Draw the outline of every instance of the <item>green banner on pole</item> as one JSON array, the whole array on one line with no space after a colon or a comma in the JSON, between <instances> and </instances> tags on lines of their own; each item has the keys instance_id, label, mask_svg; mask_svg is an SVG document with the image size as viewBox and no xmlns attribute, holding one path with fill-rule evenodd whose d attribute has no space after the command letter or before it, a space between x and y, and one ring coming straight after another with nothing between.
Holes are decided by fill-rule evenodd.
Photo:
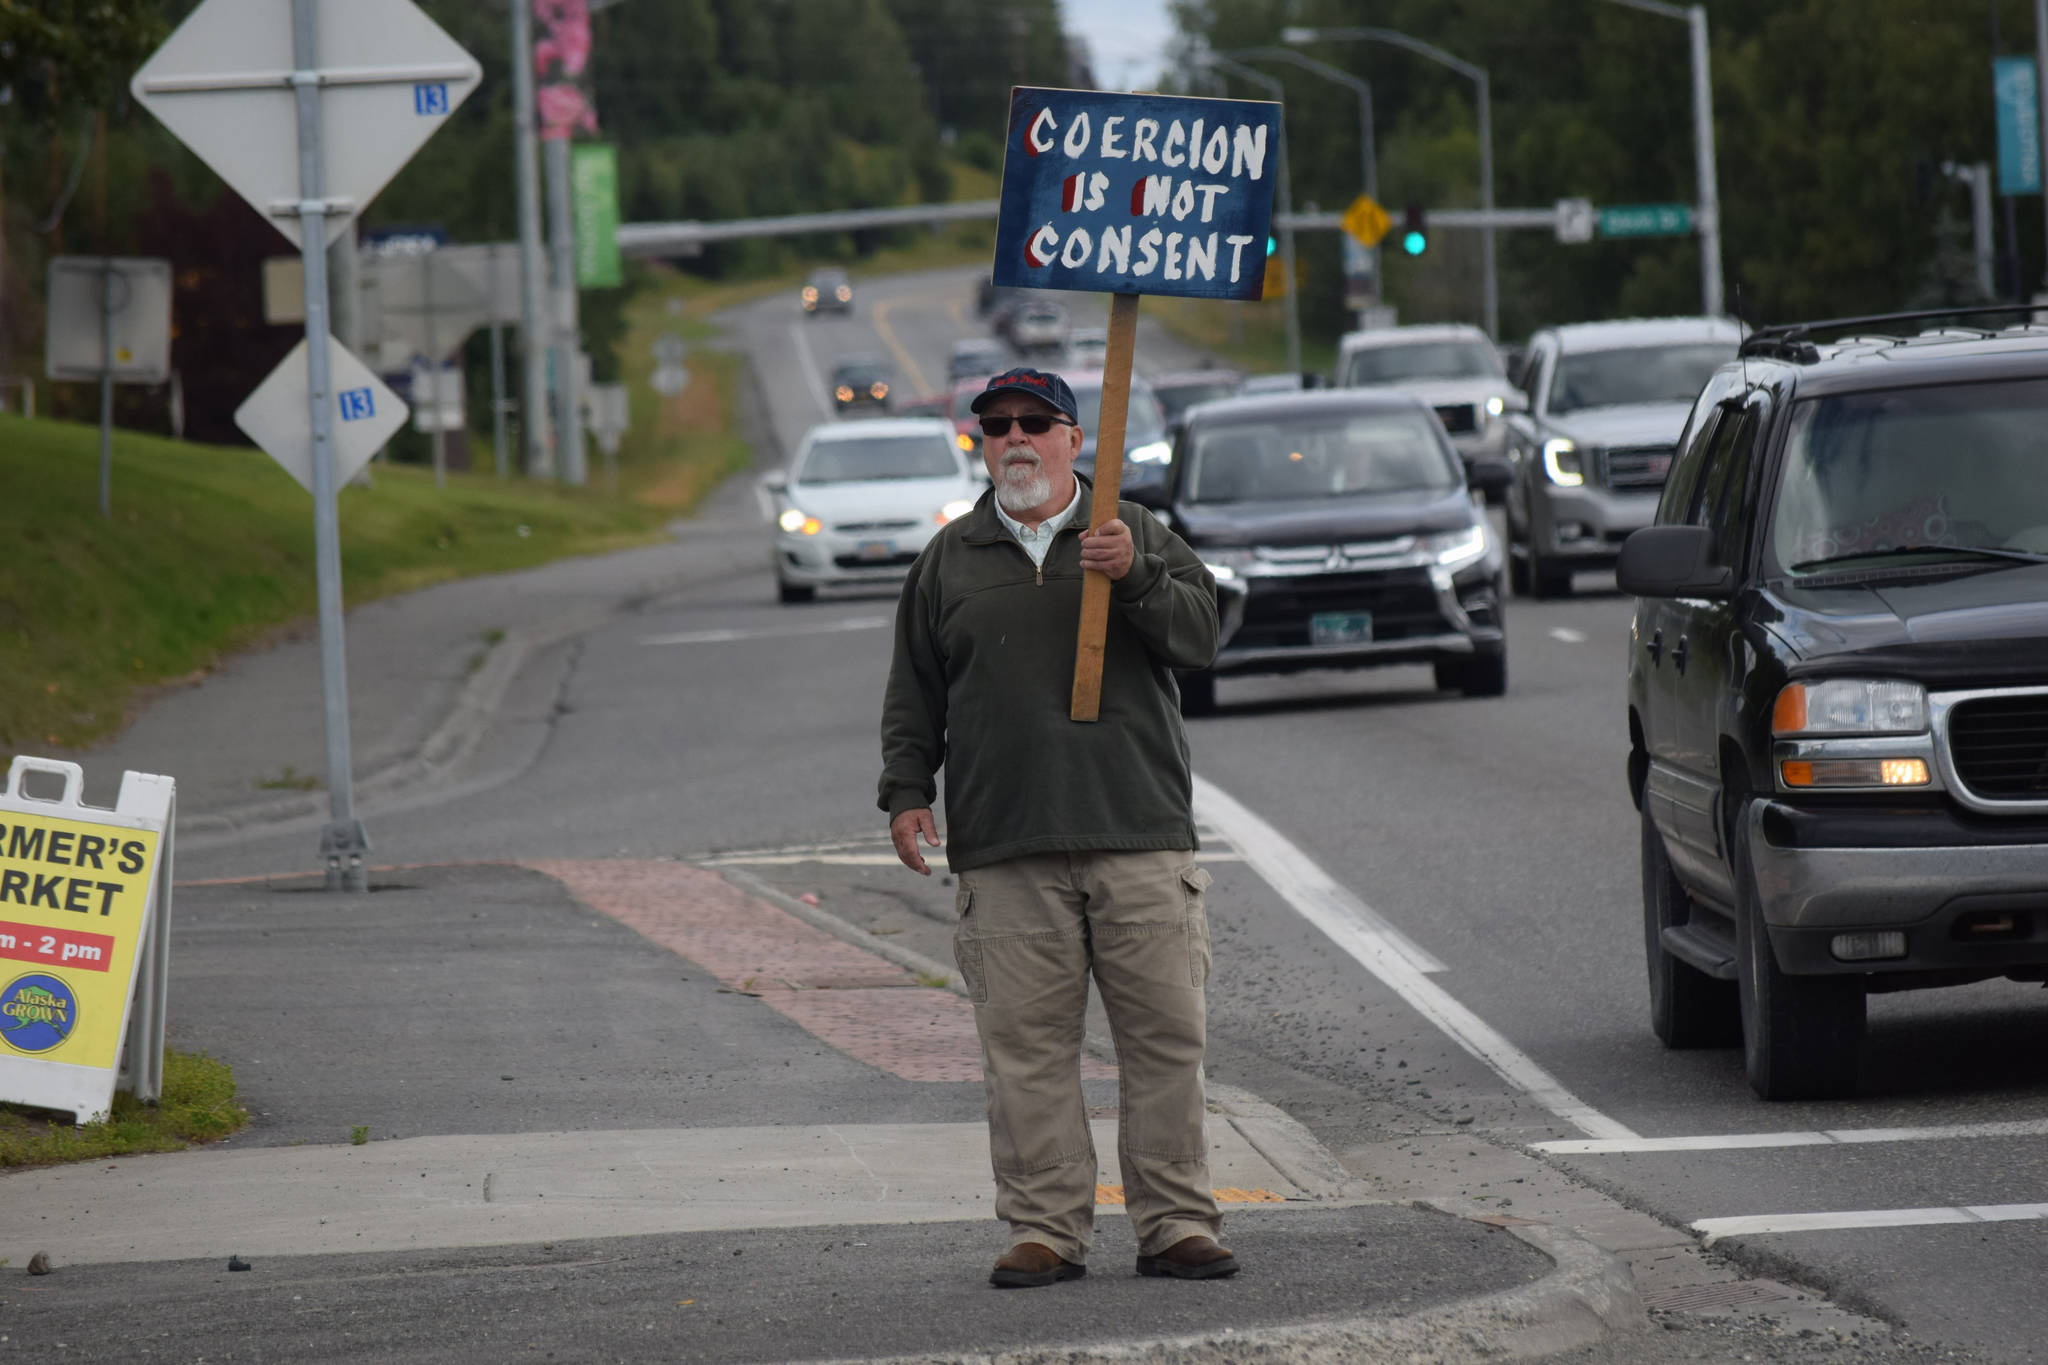
<instances>
[{"instance_id":1,"label":"green banner on pole","mask_svg":"<svg viewBox=\"0 0 2048 1365\"><path fill-rule=\"evenodd\" d=\"M607 144L577 144L571 148L571 181L574 221L576 282L579 288L617 288L623 283L622 262L616 239L619 218L617 158L615 147Z\"/></svg>"},{"instance_id":2,"label":"green banner on pole","mask_svg":"<svg viewBox=\"0 0 2048 1365\"><path fill-rule=\"evenodd\" d=\"M1691 206L1683 204L1650 204L1600 207L1597 219L1598 235L1603 238L1621 238L1686 235L1694 231L1694 214Z\"/></svg>"}]
</instances>

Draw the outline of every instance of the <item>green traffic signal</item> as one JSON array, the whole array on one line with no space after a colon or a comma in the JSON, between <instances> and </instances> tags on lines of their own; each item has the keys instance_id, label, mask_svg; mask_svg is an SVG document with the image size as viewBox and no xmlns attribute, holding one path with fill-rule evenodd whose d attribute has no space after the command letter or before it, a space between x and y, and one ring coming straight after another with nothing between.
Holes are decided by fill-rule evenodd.
<instances>
[{"instance_id":1,"label":"green traffic signal","mask_svg":"<svg viewBox=\"0 0 2048 1365\"><path fill-rule=\"evenodd\" d=\"M1404 232L1402 238L1402 247L1405 253L1411 256L1419 256L1425 253L1428 244L1424 208L1420 203L1410 203L1404 209Z\"/></svg>"},{"instance_id":2,"label":"green traffic signal","mask_svg":"<svg viewBox=\"0 0 2048 1365\"><path fill-rule=\"evenodd\" d=\"M1408 255L1417 256L1424 254L1427 246L1427 239L1424 233L1420 231L1408 231L1403 238L1403 249Z\"/></svg>"},{"instance_id":3,"label":"green traffic signal","mask_svg":"<svg viewBox=\"0 0 2048 1365\"><path fill-rule=\"evenodd\" d=\"M1275 254L1278 248L1277 238L1269 234L1266 246L1266 255L1270 257Z\"/></svg>"}]
</instances>

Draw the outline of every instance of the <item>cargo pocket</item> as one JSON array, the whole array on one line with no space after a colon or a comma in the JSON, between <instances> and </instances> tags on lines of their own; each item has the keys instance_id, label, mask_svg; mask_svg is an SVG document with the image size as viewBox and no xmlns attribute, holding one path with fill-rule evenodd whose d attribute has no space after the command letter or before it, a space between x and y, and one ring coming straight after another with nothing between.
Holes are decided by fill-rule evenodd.
<instances>
[{"instance_id":1,"label":"cargo pocket","mask_svg":"<svg viewBox=\"0 0 2048 1365\"><path fill-rule=\"evenodd\" d=\"M989 1000L981 940L971 935L971 915L973 903L973 891L963 883L956 896L958 920L953 941L954 956L967 997L973 1004L985 1004Z\"/></svg>"},{"instance_id":2,"label":"cargo pocket","mask_svg":"<svg viewBox=\"0 0 2048 1365\"><path fill-rule=\"evenodd\" d=\"M1211 874L1199 866L1192 864L1179 872L1184 898L1184 921L1187 933L1191 985L1197 988L1205 987L1210 974L1212 957L1206 920L1204 893L1212 881Z\"/></svg>"}]
</instances>

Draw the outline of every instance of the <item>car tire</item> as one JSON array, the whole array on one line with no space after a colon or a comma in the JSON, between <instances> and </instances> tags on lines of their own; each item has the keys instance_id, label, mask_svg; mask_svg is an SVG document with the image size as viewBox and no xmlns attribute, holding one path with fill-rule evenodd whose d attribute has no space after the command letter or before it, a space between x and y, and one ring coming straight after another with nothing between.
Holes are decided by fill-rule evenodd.
<instances>
[{"instance_id":1,"label":"car tire","mask_svg":"<svg viewBox=\"0 0 2048 1365\"><path fill-rule=\"evenodd\" d=\"M1737 983L1716 979L1668 953L1661 944L1661 930L1688 924L1694 912L1693 901L1671 868L1662 839L1646 806L1641 815L1642 904L1652 1031L1666 1047L1675 1050L1735 1047L1743 1042L1741 1007Z\"/></svg>"},{"instance_id":2,"label":"car tire","mask_svg":"<svg viewBox=\"0 0 2048 1365\"><path fill-rule=\"evenodd\" d=\"M1738 979L1746 1076L1757 1097L1767 1100L1809 1100L1843 1098L1855 1094L1866 1018L1865 983L1856 975L1793 976L1779 968L1762 919L1753 874L1738 834L1730 836L1736 848Z\"/></svg>"},{"instance_id":3,"label":"car tire","mask_svg":"<svg viewBox=\"0 0 2048 1365\"><path fill-rule=\"evenodd\" d=\"M1573 579L1570 567L1545 558L1530 545L1527 559L1527 572L1532 596L1539 600L1569 597L1573 590Z\"/></svg>"},{"instance_id":4,"label":"car tire","mask_svg":"<svg viewBox=\"0 0 2048 1365\"><path fill-rule=\"evenodd\" d=\"M1181 712L1183 716L1204 716L1212 714L1216 708L1216 674L1206 670L1179 673L1178 680Z\"/></svg>"},{"instance_id":5,"label":"car tire","mask_svg":"<svg viewBox=\"0 0 2048 1365\"><path fill-rule=\"evenodd\" d=\"M1507 561L1508 586L1512 596L1525 597L1532 595L1531 579L1526 558L1514 552L1516 543L1511 538Z\"/></svg>"},{"instance_id":6,"label":"car tire","mask_svg":"<svg viewBox=\"0 0 2048 1365\"><path fill-rule=\"evenodd\" d=\"M1438 691L1461 691L1465 685L1466 669L1466 660L1462 658L1436 660L1433 665L1434 683Z\"/></svg>"},{"instance_id":7,"label":"car tire","mask_svg":"<svg viewBox=\"0 0 2048 1365\"><path fill-rule=\"evenodd\" d=\"M778 593L779 601L784 604L799 604L814 601L816 594L816 587L811 585L796 585L778 579Z\"/></svg>"},{"instance_id":8,"label":"car tire","mask_svg":"<svg viewBox=\"0 0 2048 1365\"><path fill-rule=\"evenodd\" d=\"M1501 696L1505 693L1507 684L1507 668L1505 650L1495 653L1481 653L1461 662L1459 679L1456 685L1464 696L1472 698Z\"/></svg>"}]
</instances>

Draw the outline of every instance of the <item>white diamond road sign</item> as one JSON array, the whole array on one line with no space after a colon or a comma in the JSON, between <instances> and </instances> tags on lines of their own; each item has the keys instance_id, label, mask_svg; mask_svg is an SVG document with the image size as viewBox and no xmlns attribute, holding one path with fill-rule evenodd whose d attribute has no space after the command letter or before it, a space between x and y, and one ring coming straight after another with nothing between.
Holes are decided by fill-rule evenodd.
<instances>
[{"instance_id":1,"label":"white diamond road sign","mask_svg":"<svg viewBox=\"0 0 2048 1365\"><path fill-rule=\"evenodd\" d=\"M329 336L329 362L333 391L334 479L337 489L348 482L407 420L408 406L341 344ZM235 412L236 425L311 493L312 489L312 442L308 419L309 406L308 349L303 339Z\"/></svg>"},{"instance_id":2,"label":"white diamond road sign","mask_svg":"<svg viewBox=\"0 0 2048 1365\"><path fill-rule=\"evenodd\" d=\"M136 74L129 87L135 98L295 244L300 243L298 142L291 5L281 0L205 0ZM319 5L317 34L326 195L350 210L326 216L327 240L332 242L480 82L478 63L410 0L349 0Z\"/></svg>"}]
</instances>

